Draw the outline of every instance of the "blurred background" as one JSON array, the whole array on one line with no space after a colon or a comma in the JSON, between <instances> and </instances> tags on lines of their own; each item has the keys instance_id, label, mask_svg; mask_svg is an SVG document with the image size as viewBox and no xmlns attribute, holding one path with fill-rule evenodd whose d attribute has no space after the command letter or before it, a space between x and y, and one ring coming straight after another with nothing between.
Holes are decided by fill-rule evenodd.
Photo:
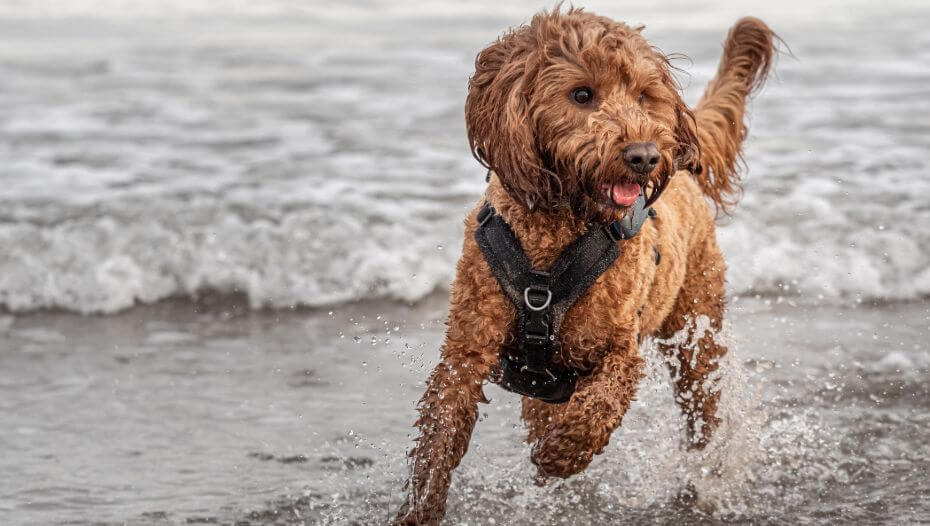
<instances>
[{"instance_id":1,"label":"blurred background","mask_svg":"<svg viewBox=\"0 0 930 526\"><path fill-rule=\"evenodd\" d=\"M0 4L0 445L0 514L8 524L380 523L399 501L414 404L441 342L446 295L462 240L462 220L484 191L484 173L468 152L462 112L474 55L504 31L552 4L522 0L513 2L219 0L3 0ZM575 5L646 28L645 35L664 52L690 56L676 63L688 102L695 103L715 70L726 30L740 15L760 16L791 46L751 108L744 197L732 218L721 219L718 235L728 261L734 364L731 445L718 453L732 460L732 478L706 491L720 494L717 514L705 516L675 504L676 491L701 473L697 460L677 451L677 415L659 363L653 362L637 408L592 473L551 488L532 488L514 396L489 387L493 399L450 497L450 523L546 523L610 521L906 522L928 517L930 451L922 437L929 423L926 338L930 323L930 5L926 1L673 1L579 3Z\"/></svg>"}]
</instances>

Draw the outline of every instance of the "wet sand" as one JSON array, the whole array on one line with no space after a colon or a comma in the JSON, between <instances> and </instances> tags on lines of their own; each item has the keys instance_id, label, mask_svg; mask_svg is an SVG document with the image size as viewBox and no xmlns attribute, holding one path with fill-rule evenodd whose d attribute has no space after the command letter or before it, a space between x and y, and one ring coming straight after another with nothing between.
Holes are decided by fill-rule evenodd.
<instances>
[{"instance_id":1,"label":"wet sand","mask_svg":"<svg viewBox=\"0 0 930 526\"><path fill-rule=\"evenodd\" d=\"M6 524L138 524L231 523L254 524L381 523L398 504L415 405L441 340L447 299L437 294L414 306L384 302L344 306L334 310L250 311L234 298L211 303L164 302L105 317L43 312L25 316L0 315L0 442L0 511ZM796 307L791 300L744 299L731 302L733 381L725 400L729 427L708 459L689 456L677 448L679 423L665 371L648 345L649 372L634 406L608 448L582 476L544 488L535 488L518 417L518 398L491 385L471 449L457 474L450 499L449 524L587 524L599 521L805 523L913 523L929 517L930 447L926 440L930 403L928 333L930 329L930 302L849 307ZM682 488L700 478L702 464L724 464L722 479L697 481L699 489L717 506L714 515L703 515L676 499Z\"/></svg>"}]
</instances>

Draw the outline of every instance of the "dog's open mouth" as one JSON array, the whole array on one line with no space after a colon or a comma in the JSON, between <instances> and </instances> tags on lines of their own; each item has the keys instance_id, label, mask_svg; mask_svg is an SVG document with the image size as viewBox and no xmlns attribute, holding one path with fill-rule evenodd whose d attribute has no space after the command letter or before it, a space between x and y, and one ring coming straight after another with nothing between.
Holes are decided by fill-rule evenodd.
<instances>
[{"instance_id":1,"label":"dog's open mouth","mask_svg":"<svg viewBox=\"0 0 930 526\"><path fill-rule=\"evenodd\" d=\"M611 185L602 185L602 191L607 203L619 208L632 206L641 193L642 187L638 183L623 182L621 183L615 183Z\"/></svg>"}]
</instances>

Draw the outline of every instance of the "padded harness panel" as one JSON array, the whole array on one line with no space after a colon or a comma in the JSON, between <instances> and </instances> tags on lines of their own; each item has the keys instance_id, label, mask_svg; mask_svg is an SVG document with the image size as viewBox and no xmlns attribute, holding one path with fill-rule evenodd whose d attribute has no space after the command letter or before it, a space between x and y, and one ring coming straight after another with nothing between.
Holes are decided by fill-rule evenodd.
<instances>
[{"instance_id":1,"label":"padded harness panel","mask_svg":"<svg viewBox=\"0 0 930 526\"><path fill-rule=\"evenodd\" d=\"M502 348L500 354L501 378L499 383L505 389L551 403L567 402L574 391L578 375L572 368L552 360L560 347L560 328L566 312L610 266L620 254L619 240L632 238L638 233L647 216L654 217L653 209L644 209L645 198L639 196L630 215L605 227L593 227L566 247L548 271L533 268L520 243L510 227L488 202L477 214L478 226L475 232L475 239L488 264L504 292L517 309L515 346Z\"/></svg>"}]
</instances>

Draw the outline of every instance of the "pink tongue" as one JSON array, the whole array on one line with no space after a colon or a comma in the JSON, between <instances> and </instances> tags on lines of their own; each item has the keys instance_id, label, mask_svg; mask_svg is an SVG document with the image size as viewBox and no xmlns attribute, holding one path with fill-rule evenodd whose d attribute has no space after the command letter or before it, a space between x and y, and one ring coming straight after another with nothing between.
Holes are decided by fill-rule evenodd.
<instances>
[{"instance_id":1,"label":"pink tongue","mask_svg":"<svg viewBox=\"0 0 930 526\"><path fill-rule=\"evenodd\" d=\"M616 184L611 187L610 195L613 202L618 206L630 206L634 204L640 193L640 186L634 183L627 183L625 184Z\"/></svg>"}]
</instances>

